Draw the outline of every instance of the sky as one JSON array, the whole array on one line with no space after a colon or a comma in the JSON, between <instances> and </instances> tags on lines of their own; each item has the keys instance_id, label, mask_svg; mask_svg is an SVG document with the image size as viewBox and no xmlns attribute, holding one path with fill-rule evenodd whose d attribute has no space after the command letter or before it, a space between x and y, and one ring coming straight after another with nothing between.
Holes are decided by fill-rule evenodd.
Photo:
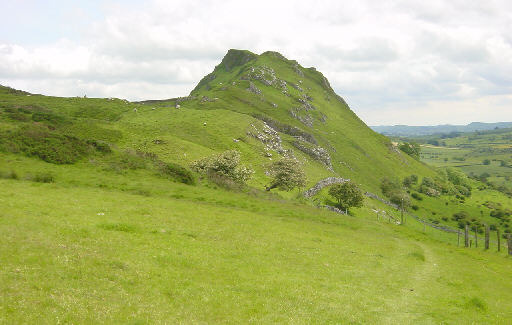
<instances>
[{"instance_id":1,"label":"sky","mask_svg":"<svg viewBox=\"0 0 512 325\"><path fill-rule=\"evenodd\" d=\"M475 121L487 122L512 121L512 0L452 0L448 1L400 0L287 1L177 0L72 1L0 0L0 84L35 93L59 96L117 97L130 100L161 99L188 95L198 81L215 67L230 48L245 49L258 53L276 51L306 67L315 67L328 78L333 88L368 125L410 125L465 124Z\"/></svg>"}]
</instances>

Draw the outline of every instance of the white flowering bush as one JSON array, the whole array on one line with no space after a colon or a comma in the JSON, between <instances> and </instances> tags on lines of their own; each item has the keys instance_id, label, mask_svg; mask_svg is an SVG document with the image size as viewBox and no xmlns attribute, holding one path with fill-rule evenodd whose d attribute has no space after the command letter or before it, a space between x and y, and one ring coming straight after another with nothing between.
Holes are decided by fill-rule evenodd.
<instances>
[{"instance_id":1,"label":"white flowering bush","mask_svg":"<svg viewBox=\"0 0 512 325\"><path fill-rule=\"evenodd\" d=\"M249 180L254 172L250 167L244 165L240 165L240 152L236 150L229 150L222 153L203 158L193 162L191 166L192 169L202 174L209 175L213 174L217 176L228 178L237 183L242 184Z\"/></svg>"},{"instance_id":2,"label":"white flowering bush","mask_svg":"<svg viewBox=\"0 0 512 325\"><path fill-rule=\"evenodd\" d=\"M265 188L268 192L272 189L277 188L282 190L289 191L296 187L300 188L305 186L306 182L306 175L300 163L296 159L292 158L283 158L282 160L276 161L269 165L267 172L267 174L273 178L271 184Z\"/></svg>"}]
</instances>

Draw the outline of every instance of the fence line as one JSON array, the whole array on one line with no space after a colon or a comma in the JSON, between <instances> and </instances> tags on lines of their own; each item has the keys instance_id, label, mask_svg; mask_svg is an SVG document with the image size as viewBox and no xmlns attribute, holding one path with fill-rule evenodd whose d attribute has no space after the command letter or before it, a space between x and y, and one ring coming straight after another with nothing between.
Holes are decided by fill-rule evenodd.
<instances>
[{"instance_id":1,"label":"fence line","mask_svg":"<svg viewBox=\"0 0 512 325\"><path fill-rule=\"evenodd\" d=\"M413 218L415 220L421 223L425 226L428 226L434 229L453 234L457 234L457 236L464 234L461 230L453 228L448 226L436 224L426 221L415 215L410 214ZM365 193L366 196L377 200L395 209L396 210L400 210L398 206L386 200L381 198L375 194L368 192ZM491 239L490 242L497 245L499 252L501 247L502 246L507 246L508 241L509 240L505 239L505 245L501 244L501 240L496 241ZM468 238L475 239L475 244L477 240L477 236L468 233ZM500 236L500 232L498 228L497 234L498 232L498 237ZM457 240L459 246L459 238L458 236Z\"/></svg>"}]
</instances>

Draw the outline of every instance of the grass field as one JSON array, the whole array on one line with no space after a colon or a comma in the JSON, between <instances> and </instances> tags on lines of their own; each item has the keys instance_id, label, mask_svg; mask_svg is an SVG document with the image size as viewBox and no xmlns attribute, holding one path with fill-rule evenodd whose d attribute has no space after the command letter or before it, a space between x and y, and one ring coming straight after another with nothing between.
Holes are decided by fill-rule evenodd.
<instances>
[{"instance_id":1,"label":"grass field","mask_svg":"<svg viewBox=\"0 0 512 325\"><path fill-rule=\"evenodd\" d=\"M483 131L468 133L461 133L456 136L451 137L441 136L428 136L414 139L423 143L421 156L422 160L428 164L440 167L455 167L459 168L469 175L473 175L477 177L488 174L485 178L495 185L505 187L512 191L512 129L498 129L490 131ZM433 142L442 146L437 145L425 144L428 142Z\"/></svg>"},{"instance_id":2,"label":"grass field","mask_svg":"<svg viewBox=\"0 0 512 325\"><path fill-rule=\"evenodd\" d=\"M436 240L409 227L400 227L362 213L357 217L344 217L296 203L286 203L219 190L203 189L217 199L214 203L197 193L178 199L176 193L188 193L187 185L173 185L169 194L146 196L108 189L37 183L20 180L2 180L0 226L2 234L0 256L2 264L0 318L3 323L56 323L127 322L131 323L176 322L266 322L303 323L319 322L368 323L461 323L482 322L505 323L511 316L512 283L510 279L512 265L505 255L473 249L468 251Z\"/></svg>"}]
</instances>

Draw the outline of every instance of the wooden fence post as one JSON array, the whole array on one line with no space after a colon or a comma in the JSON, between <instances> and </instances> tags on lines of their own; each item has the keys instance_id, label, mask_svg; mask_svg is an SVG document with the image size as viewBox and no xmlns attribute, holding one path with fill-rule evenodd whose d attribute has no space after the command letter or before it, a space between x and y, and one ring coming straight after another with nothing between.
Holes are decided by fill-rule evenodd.
<instances>
[{"instance_id":1,"label":"wooden fence post","mask_svg":"<svg viewBox=\"0 0 512 325\"><path fill-rule=\"evenodd\" d=\"M500 231L501 230L497 229L497 236L498 248L498 252L502 251L501 250L501 240Z\"/></svg>"},{"instance_id":2,"label":"wooden fence post","mask_svg":"<svg viewBox=\"0 0 512 325\"><path fill-rule=\"evenodd\" d=\"M475 236L475 245L476 249L478 246L478 242L477 231L477 227L476 225L474 230Z\"/></svg>"},{"instance_id":3,"label":"wooden fence post","mask_svg":"<svg viewBox=\"0 0 512 325\"><path fill-rule=\"evenodd\" d=\"M488 225L486 225L485 228L485 250L488 250L489 248L489 234L490 230Z\"/></svg>"},{"instance_id":4,"label":"wooden fence post","mask_svg":"<svg viewBox=\"0 0 512 325\"><path fill-rule=\"evenodd\" d=\"M512 237L510 233L508 233L506 238L508 249L508 254L511 255L512 255Z\"/></svg>"},{"instance_id":5,"label":"wooden fence post","mask_svg":"<svg viewBox=\"0 0 512 325\"><path fill-rule=\"evenodd\" d=\"M469 247L469 229L468 225L465 225L465 246L466 248Z\"/></svg>"},{"instance_id":6,"label":"wooden fence post","mask_svg":"<svg viewBox=\"0 0 512 325\"><path fill-rule=\"evenodd\" d=\"M457 234L458 234L457 239L457 246L461 245L460 244L460 232L458 229Z\"/></svg>"}]
</instances>

